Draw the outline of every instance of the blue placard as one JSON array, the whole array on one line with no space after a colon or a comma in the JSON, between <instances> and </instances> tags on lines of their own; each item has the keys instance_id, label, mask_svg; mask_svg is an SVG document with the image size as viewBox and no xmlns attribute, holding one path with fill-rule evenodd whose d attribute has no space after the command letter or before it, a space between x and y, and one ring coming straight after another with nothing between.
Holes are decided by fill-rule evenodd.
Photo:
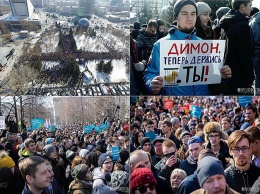
<instances>
[{"instance_id":1,"label":"blue placard","mask_svg":"<svg viewBox=\"0 0 260 194\"><path fill-rule=\"evenodd\" d=\"M84 129L84 133L87 134L91 133L93 128L92 126L84 126L83 129Z\"/></svg>"},{"instance_id":2,"label":"blue placard","mask_svg":"<svg viewBox=\"0 0 260 194\"><path fill-rule=\"evenodd\" d=\"M200 119L201 118L202 108L202 107L197 106L193 105L192 108L191 112L191 116L195 116L199 118Z\"/></svg>"},{"instance_id":3,"label":"blue placard","mask_svg":"<svg viewBox=\"0 0 260 194\"><path fill-rule=\"evenodd\" d=\"M31 128L32 130L39 129L44 127L44 119L42 118L33 118L35 119L31 119L31 125L32 127Z\"/></svg>"},{"instance_id":4,"label":"blue placard","mask_svg":"<svg viewBox=\"0 0 260 194\"><path fill-rule=\"evenodd\" d=\"M120 150L118 146L114 146L116 147L112 147L112 159L113 161L117 161L119 159L120 155Z\"/></svg>"},{"instance_id":5,"label":"blue placard","mask_svg":"<svg viewBox=\"0 0 260 194\"><path fill-rule=\"evenodd\" d=\"M240 106L244 106L252 101L252 96L238 96L238 101Z\"/></svg>"},{"instance_id":6,"label":"blue placard","mask_svg":"<svg viewBox=\"0 0 260 194\"><path fill-rule=\"evenodd\" d=\"M145 132L145 137L149 137L151 142L155 139L156 136L154 131L152 132Z\"/></svg>"}]
</instances>

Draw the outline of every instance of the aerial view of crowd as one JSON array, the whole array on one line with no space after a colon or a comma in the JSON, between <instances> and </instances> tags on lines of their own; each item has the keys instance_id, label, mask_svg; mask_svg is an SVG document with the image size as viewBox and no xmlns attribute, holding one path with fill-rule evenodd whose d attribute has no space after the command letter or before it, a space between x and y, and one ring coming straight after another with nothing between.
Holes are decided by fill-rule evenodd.
<instances>
[{"instance_id":1,"label":"aerial view of crowd","mask_svg":"<svg viewBox=\"0 0 260 194\"><path fill-rule=\"evenodd\" d=\"M93 130L89 132L84 131L82 124L77 124L50 131L45 128L27 131L25 126L20 133L17 123L14 120L13 116L6 117L6 128L1 130L0 141L0 194L7 194L64 194L68 193L81 194L100 194L104 193L111 194L129 194L129 139L128 130L125 129L123 121L115 119L107 130L98 133Z\"/></svg>"},{"instance_id":2,"label":"aerial view of crowd","mask_svg":"<svg viewBox=\"0 0 260 194\"><path fill-rule=\"evenodd\" d=\"M260 75L259 70L260 49L259 51L260 39L259 26L260 16L258 8L252 6L252 0L238 0L226 1L228 7L219 7L219 5L209 6L210 1L177 0L173 0L171 6L167 8L170 12L164 17L150 18L146 25L141 25L138 21L131 25L131 45L130 49L131 57L130 73L131 77L131 95L239 95L255 95L259 93L260 84L259 79ZM215 43L219 46L221 44L220 40L224 41L224 45L223 50L216 47L208 50L200 51L202 47L199 43L207 45L209 40ZM199 60L204 57L208 59L214 55L214 48L216 49L216 55L223 55L219 58L219 63L215 60ZM173 18L169 25L165 18ZM193 56L191 53L193 47L197 52ZM211 80L217 73L218 75L217 80ZM207 79L203 79L203 75L211 75ZM208 70L204 71L203 66L207 66ZM189 44L199 44L194 46L189 47ZM183 43L181 49L176 49ZM212 14L213 10L216 14ZM252 90L248 92L251 87Z\"/></svg>"},{"instance_id":3,"label":"aerial view of crowd","mask_svg":"<svg viewBox=\"0 0 260 194\"><path fill-rule=\"evenodd\" d=\"M188 97L145 97L132 97L131 102L130 154L130 193L150 193L148 194L173 193L184 194L191 193L195 194L200 193L210 194L217 193L227 194L228 193L236 193L253 194L260 193L260 120L259 116L260 104L260 98L253 98L244 104L236 97L196 97L192 96ZM200 111L194 111L194 107L201 107Z\"/></svg>"}]
</instances>

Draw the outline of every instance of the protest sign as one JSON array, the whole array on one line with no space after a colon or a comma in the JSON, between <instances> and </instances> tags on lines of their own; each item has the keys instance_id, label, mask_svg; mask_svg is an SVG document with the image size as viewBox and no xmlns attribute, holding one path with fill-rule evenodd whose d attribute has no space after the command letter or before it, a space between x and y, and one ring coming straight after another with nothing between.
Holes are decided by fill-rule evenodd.
<instances>
[{"instance_id":1,"label":"protest sign","mask_svg":"<svg viewBox=\"0 0 260 194\"><path fill-rule=\"evenodd\" d=\"M119 159L120 155L120 150L118 146L114 146L116 147L112 147L112 159L113 161L117 161Z\"/></svg>"},{"instance_id":2,"label":"protest sign","mask_svg":"<svg viewBox=\"0 0 260 194\"><path fill-rule=\"evenodd\" d=\"M201 118L202 108L203 107L199 107L194 105L193 104L191 112L191 116L195 116L199 118L200 119Z\"/></svg>"},{"instance_id":3,"label":"protest sign","mask_svg":"<svg viewBox=\"0 0 260 194\"><path fill-rule=\"evenodd\" d=\"M35 119L31 119L31 129L33 130L37 129L45 127L44 126L44 119L42 118L33 118Z\"/></svg>"},{"instance_id":4,"label":"protest sign","mask_svg":"<svg viewBox=\"0 0 260 194\"><path fill-rule=\"evenodd\" d=\"M225 40L165 40L160 42L160 74L163 78L163 85L168 87L179 86L199 85L206 84L215 84L221 82L221 77L220 70L223 66L223 62L225 47Z\"/></svg>"},{"instance_id":5,"label":"protest sign","mask_svg":"<svg viewBox=\"0 0 260 194\"><path fill-rule=\"evenodd\" d=\"M172 109L173 107L173 100L164 100L163 103L163 109Z\"/></svg>"},{"instance_id":6,"label":"protest sign","mask_svg":"<svg viewBox=\"0 0 260 194\"><path fill-rule=\"evenodd\" d=\"M5 116L0 116L0 129L5 129Z\"/></svg>"},{"instance_id":7,"label":"protest sign","mask_svg":"<svg viewBox=\"0 0 260 194\"><path fill-rule=\"evenodd\" d=\"M84 126L83 129L85 134L88 134L92 132L93 127L91 126Z\"/></svg>"},{"instance_id":8,"label":"protest sign","mask_svg":"<svg viewBox=\"0 0 260 194\"><path fill-rule=\"evenodd\" d=\"M252 101L252 96L238 96L239 107L240 106L244 106Z\"/></svg>"}]
</instances>

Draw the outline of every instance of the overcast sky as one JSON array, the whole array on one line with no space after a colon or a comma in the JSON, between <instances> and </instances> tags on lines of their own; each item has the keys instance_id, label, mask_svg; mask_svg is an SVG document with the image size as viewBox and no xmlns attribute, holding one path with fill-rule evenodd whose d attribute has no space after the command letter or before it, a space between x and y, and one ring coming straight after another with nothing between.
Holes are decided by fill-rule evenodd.
<instances>
[{"instance_id":1,"label":"overcast sky","mask_svg":"<svg viewBox=\"0 0 260 194\"><path fill-rule=\"evenodd\" d=\"M260 9L260 0L253 0L253 7L256 7Z\"/></svg>"}]
</instances>

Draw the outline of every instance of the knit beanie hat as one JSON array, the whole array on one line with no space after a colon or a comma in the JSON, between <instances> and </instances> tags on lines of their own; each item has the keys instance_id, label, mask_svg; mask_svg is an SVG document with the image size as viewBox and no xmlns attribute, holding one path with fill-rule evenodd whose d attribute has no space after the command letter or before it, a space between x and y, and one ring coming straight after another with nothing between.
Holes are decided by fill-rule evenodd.
<instances>
[{"instance_id":1,"label":"knit beanie hat","mask_svg":"<svg viewBox=\"0 0 260 194\"><path fill-rule=\"evenodd\" d=\"M190 134L187 130L186 130L182 131L182 133L180 134L180 138L182 141L182 138L186 135L192 136Z\"/></svg>"},{"instance_id":2,"label":"knit beanie hat","mask_svg":"<svg viewBox=\"0 0 260 194\"><path fill-rule=\"evenodd\" d=\"M158 26L160 26L164 25L164 22L160 19L158 19L157 22Z\"/></svg>"},{"instance_id":3,"label":"knit beanie hat","mask_svg":"<svg viewBox=\"0 0 260 194\"><path fill-rule=\"evenodd\" d=\"M197 7L195 1L191 0L177 0L177 1L174 5L174 10L173 8L174 12L174 19L177 17L179 13L183 6L184 7L186 5L190 4L194 6L196 9L196 13L198 12L197 9Z\"/></svg>"},{"instance_id":4,"label":"knit beanie hat","mask_svg":"<svg viewBox=\"0 0 260 194\"><path fill-rule=\"evenodd\" d=\"M116 171L111 174L111 186L115 191L120 192L124 192L129 193L129 174L127 172L123 171L119 171L121 170L117 171Z\"/></svg>"},{"instance_id":5,"label":"knit beanie hat","mask_svg":"<svg viewBox=\"0 0 260 194\"><path fill-rule=\"evenodd\" d=\"M144 147L142 146L146 143L150 142L150 138L149 137L145 137L143 138L142 138L140 146L141 146L142 149Z\"/></svg>"},{"instance_id":6,"label":"knit beanie hat","mask_svg":"<svg viewBox=\"0 0 260 194\"><path fill-rule=\"evenodd\" d=\"M80 180L84 180L86 179L86 175L89 168L86 164L78 164L80 165L76 165L72 170L72 174L71 172L72 178L76 179L74 178L76 178Z\"/></svg>"},{"instance_id":7,"label":"knit beanie hat","mask_svg":"<svg viewBox=\"0 0 260 194\"><path fill-rule=\"evenodd\" d=\"M71 161L75 158L76 154L76 153L70 150L67 150L66 153L66 158L70 161Z\"/></svg>"},{"instance_id":8,"label":"knit beanie hat","mask_svg":"<svg viewBox=\"0 0 260 194\"><path fill-rule=\"evenodd\" d=\"M179 123L179 119L177 117L173 117L171 120L172 125L175 125L178 121Z\"/></svg>"},{"instance_id":9,"label":"knit beanie hat","mask_svg":"<svg viewBox=\"0 0 260 194\"><path fill-rule=\"evenodd\" d=\"M224 169L221 161L214 157L210 156L207 156L203 158L198 164L197 170L197 174L198 180L200 187L202 187L204 182L210 177L214 175L220 174L224 175Z\"/></svg>"},{"instance_id":10,"label":"knit beanie hat","mask_svg":"<svg viewBox=\"0 0 260 194\"><path fill-rule=\"evenodd\" d=\"M139 167L141 168L137 168L131 173L130 178L130 189L132 190L137 188L143 185L150 183L157 183L155 178L152 172L149 168L143 167Z\"/></svg>"},{"instance_id":11,"label":"knit beanie hat","mask_svg":"<svg viewBox=\"0 0 260 194\"><path fill-rule=\"evenodd\" d=\"M80 156L84 158L88 155L90 155L90 154L89 150L85 149L81 149L79 153L79 157Z\"/></svg>"},{"instance_id":12,"label":"knit beanie hat","mask_svg":"<svg viewBox=\"0 0 260 194\"><path fill-rule=\"evenodd\" d=\"M197 7L197 11L198 11L197 17L205 13L206 12L211 12L211 9L207 3L203 2L198 2L196 3Z\"/></svg>"},{"instance_id":13,"label":"knit beanie hat","mask_svg":"<svg viewBox=\"0 0 260 194\"><path fill-rule=\"evenodd\" d=\"M4 156L4 157L0 159L0 167L4 167L11 168L15 166L15 162L13 160L10 156Z\"/></svg>"},{"instance_id":14,"label":"knit beanie hat","mask_svg":"<svg viewBox=\"0 0 260 194\"><path fill-rule=\"evenodd\" d=\"M134 29L140 29L141 27L141 26L139 22L135 22L134 25Z\"/></svg>"},{"instance_id":15,"label":"knit beanie hat","mask_svg":"<svg viewBox=\"0 0 260 194\"><path fill-rule=\"evenodd\" d=\"M51 143L54 139L55 138L47 138L45 141L46 146L47 145Z\"/></svg>"},{"instance_id":16,"label":"knit beanie hat","mask_svg":"<svg viewBox=\"0 0 260 194\"><path fill-rule=\"evenodd\" d=\"M221 7L216 11L216 15L218 19L219 20L227 13L231 10L230 9L229 7Z\"/></svg>"},{"instance_id":17,"label":"knit beanie hat","mask_svg":"<svg viewBox=\"0 0 260 194\"><path fill-rule=\"evenodd\" d=\"M103 164L105 160L110 158L111 159L112 159L110 154L108 153L104 153L100 155L98 161L98 166L101 167L102 167Z\"/></svg>"},{"instance_id":18,"label":"knit beanie hat","mask_svg":"<svg viewBox=\"0 0 260 194\"><path fill-rule=\"evenodd\" d=\"M49 157L51 153L55 150L55 147L51 144L47 144L49 145L45 145L43 149L44 153L47 157Z\"/></svg>"}]
</instances>

